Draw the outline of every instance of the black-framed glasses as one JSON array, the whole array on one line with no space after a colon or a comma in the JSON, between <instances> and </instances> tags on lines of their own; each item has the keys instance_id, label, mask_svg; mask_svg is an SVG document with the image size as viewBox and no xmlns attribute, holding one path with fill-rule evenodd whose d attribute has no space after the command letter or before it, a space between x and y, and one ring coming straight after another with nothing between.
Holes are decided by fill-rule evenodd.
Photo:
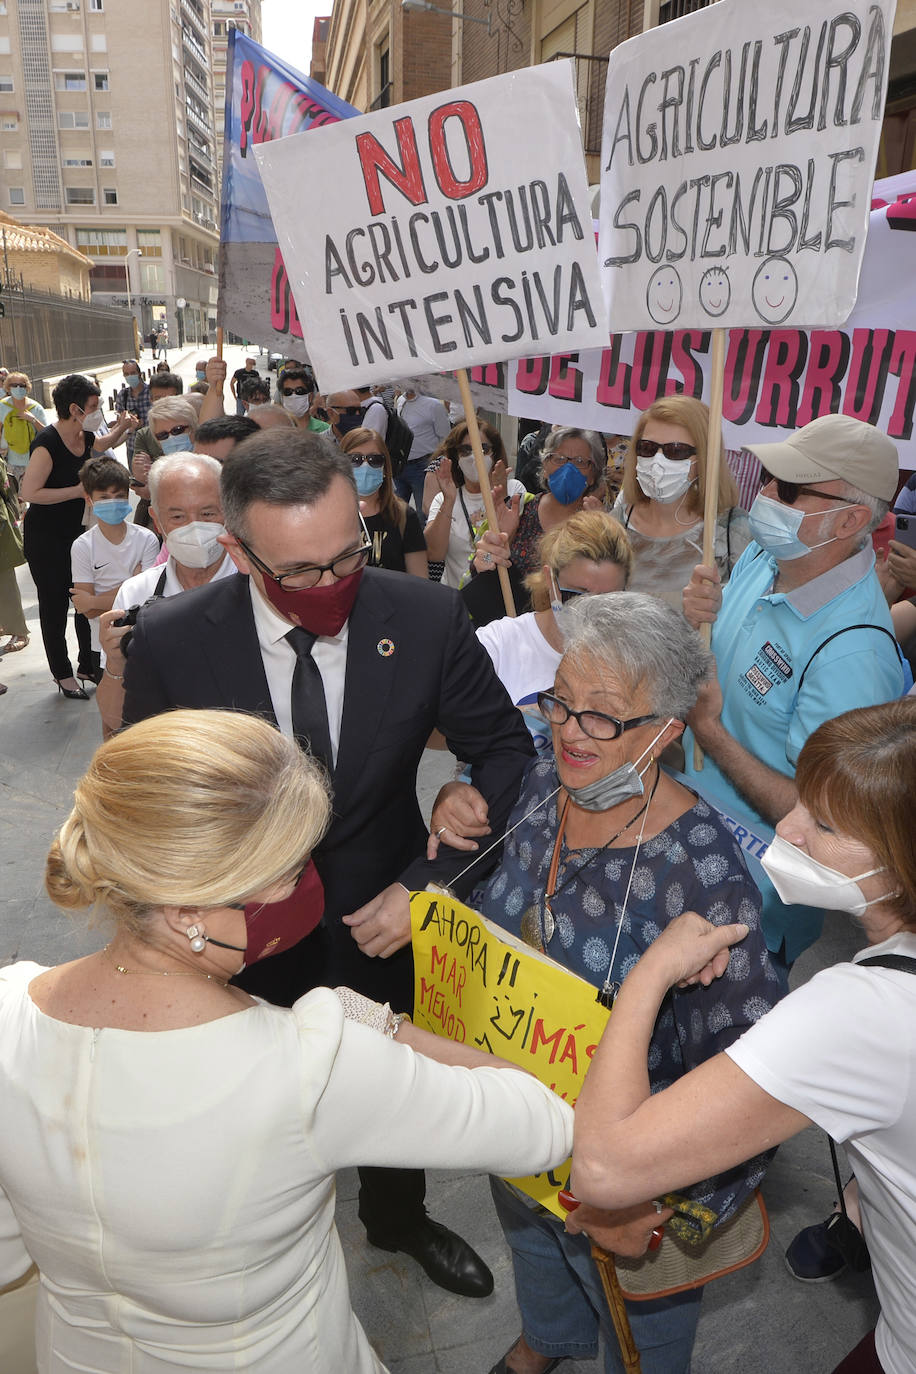
<instances>
[{"instance_id":1,"label":"black-framed glasses","mask_svg":"<svg viewBox=\"0 0 916 1374\"><path fill-rule=\"evenodd\" d=\"M660 443L652 439L642 438L636 441L635 450L637 457L649 459L661 452L665 458L674 461L686 461L696 455L697 451L695 446L682 442L676 442Z\"/></svg>"},{"instance_id":2,"label":"black-framed glasses","mask_svg":"<svg viewBox=\"0 0 916 1374\"><path fill-rule=\"evenodd\" d=\"M593 739L606 741L615 740L626 731L657 719L656 715L648 715L622 720L601 712L573 710L559 698L552 694L543 692L538 694L538 706L543 716L552 724L561 726L571 718L575 719L583 733Z\"/></svg>"},{"instance_id":3,"label":"black-framed glasses","mask_svg":"<svg viewBox=\"0 0 916 1374\"><path fill-rule=\"evenodd\" d=\"M262 574L268 577L284 590L305 590L317 586L325 572L330 571L335 578L339 580L351 575L366 566L372 550L371 540L364 528L364 541L359 547L342 553L326 565L308 565L278 575L262 561L241 538L235 536L246 555Z\"/></svg>"},{"instance_id":4,"label":"black-framed glasses","mask_svg":"<svg viewBox=\"0 0 916 1374\"><path fill-rule=\"evenodd\" d=\"M474 451L470 445L460 445L457 449L458 457L467 458L472 456ZM481 451L486 456L491 456L493 451L492 445L482 440L481 445Z\"/></svg>"},{"instance_id":5,"label":"black-framed glasses","mask_svg":"<svg viewBox=\"0 0 916 1374\"><path fill-rule=\"evenodd\" d=\"M383 455L377 452L367 453L352 452L348 455L354 467L358 467L365 463L374 468L383 468L385 460Z\"/></svg>"},{"instance_id":6,"label":"black-framed glasses","mask_svg":"<svg viewBox=\"0 0 916 1374\"><path fill-rule=\"evenodd\" d=\"M291 396L295 395L302 396L306 396L310 394L308 389L303 386L296 386L298 387L285 388L287 387L281 388L281 394L284 396Z\"/></svg>"},{"instance_id":7,"label":"black-framed glasses","mask_svg":"<svg viewBox=\"0 0 916 1374\"><path fill-rule=\"evenodd\" d=\"M336 407L328 404L328 409L333 409L338 415L349 416L362 415L363 411L362 406Z\"/></svg>"},{"instance_id":8,"label":"black-framed glasses","mask_svg":"<svg viewBox=\"0 0 916 1374\"><path fill-rule=\"evenodd\" d=\"M161 442L170 436L177 436L187 433L190 427L188 424L180 424L161 431L154 431L154 436L157 441Z\"/></svg>"},{"instance_id":9,"label":"black-framed glasses","mask_svg":"<svg viewBox=\"0 0 916 1374\"><path fill-rule=\"evenodd\" d=\"M793 482L775 477L762 467L761 472L761 489L775 481L779 501L787 505L794 505L799 496L805 494L828 500L845 504L850 504L848 497L824 492L802 483Z\"/></svg>"}]
</instances>

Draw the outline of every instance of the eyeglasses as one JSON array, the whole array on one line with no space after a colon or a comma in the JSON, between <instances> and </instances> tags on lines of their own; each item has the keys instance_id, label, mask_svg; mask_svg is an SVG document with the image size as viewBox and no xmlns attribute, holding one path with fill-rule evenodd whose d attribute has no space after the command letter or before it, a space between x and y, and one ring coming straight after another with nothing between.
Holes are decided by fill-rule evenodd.
<instances>
[{"instance_id":1,"label":"eyeglasses","mask_svg":"<svg viewBox=\"0 0 916 1374\"><path fill-rule=\"evenodd\" d=\"M365 463L374 468L383 468L385 460L383 455L376 452L368 453L351 452L349 455L351 462L354 467L360 466Z\"/></svg>"},{"instance_id":2,"label":"eyeglasses","mask_svg":"<svg viewBox=\"0 0 916 1374\"><path fill-rule=\"evenodd\" d=\"M462 458L467 458L473 455L474 449L468 445L460 445L457 449L458 456ZM486 456L491 456L493 451L492 446L486 442L481 442L481 451Z\"/></svg>"},{"instance_id":3,"label":"eyeglasses","mask_svg":"<svg viewBox=\"0 0 916 1374\"><path fill-rule=\"evenodd\" d=\"M761 468L761 489L775 481L779 501L788 505L794 505L799 496L805 494L832 501L846 504L850 503L848 497L824 492L805 484L793 482L773 477L767 470Z\"/></svg>"},{"instance_id":4,"label":"eyeglasses","mask_svg":"<svg viewBox=\"0 0 916 1374\"><path fill-rule=\"evenodd\" d=\"M328 409L333 409L337 414L347 416L362 415L362 406L339 407L335 407L328 403Z\"/></svg>"},{"instance_id":5,"label":"eyeglasses","mask_svg":"<svg viewBox=\"0 0 916 1374\"><path fill-rule=\"evenodd\" d=\"M291 396L293 395L306 396L310 394L307 388L302 386L291 388L281 388L281 394L284 396Z\"/></svg>"},{"instance_id":6,"label":"eyeglasses","mask_svg":"<svg viewBox=\"0 0 916 1374\"><path fill-rule=\"evenodd\" d=\"M544 460L545 463L552 463L571 464L581 471L585 471L596 466L591 458L571 457L555 452L547 456Z\"/></svg>"},{"instance_id":7,"label":"eyeglasses","mask_svg":"<svg viewBox=\"0 0 916 1374\"><path fill-rule=\"evenodd\" d=\"M283 574L277 574L258 558L244 541L236 536L238 543L258 570L277 584L282 590L304 590L317 586L325 572L330 571L335 578L339 580L351 575L365 566L372 551L372 544L364 528L364 541L359 547L341 554L326 565L307 565Z\"/></svg>"},{"instance_id":8,"label":"eyeglasses","mask_svg":"<svg viewBox=\"0 0 916 1374\"><path fill-rule=\"evenodd\" d=\"M178 436L187 432L190 427L188 424L181 424L161 431L153 431L155 439L160 442L171 436Z\"/></svg>"},{"instance_id":9,"label":"eyeglasses","mask_svg":"<svg viewBox=\"0 0 916 1374\"><path fill-rule=\"evenodd\" d=\"M645 715L623 721L604 713L592 711L575 711L559 698L549 693L539 693L537 699L539 708L544 717L552 724L562 726L571 718L575 719L583 733L592 739L608 741L617 739L625 731L650 722L657 718L653 715Z\"/></svg>"},{"instance_id":10,"label":"eyeglasses","mask_svg":"<svg viewBox=\"0 0 916 1374\"><path fill-rule=\"evenodd\" d=\"M687 443L679 442L660 443L652 439L642 438L635 442L635 452L638 457L647 459L655 456L657 452L661 452L666 459L677 461L685 461L696 455L697 451L696 447Z\"/></svg>"}]
</instances>

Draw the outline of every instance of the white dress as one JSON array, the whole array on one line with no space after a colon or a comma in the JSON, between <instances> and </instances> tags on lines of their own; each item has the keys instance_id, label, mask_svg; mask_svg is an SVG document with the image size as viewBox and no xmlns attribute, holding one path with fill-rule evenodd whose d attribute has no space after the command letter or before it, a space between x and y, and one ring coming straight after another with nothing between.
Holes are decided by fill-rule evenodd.
<instances>
[{"instance_id":1,"label":"white dress","mask_svg":"<svg viewBox=\"0 0 916 1374\"><path fill-rule=\"evenodd\" d=\"M531 1077L506 1070L447 1068L344 1018L336 995L320 988L288 1010L262 1004L196 1027L149 1033L73 1026L40 1012L27 993L42 967L22 963L0 970L0 1183L12 1204L28 1251L42 1273L36 1332L40 1374L156 1374L180 1370L249 1370L267 1374L373 1374L383 1371L351 1309L343 1256L334 1223L335 1169L358 1164L470 1168L515 1176L557 1165L571 1151L572 1111Z\"/></svg>"}]
</instances>

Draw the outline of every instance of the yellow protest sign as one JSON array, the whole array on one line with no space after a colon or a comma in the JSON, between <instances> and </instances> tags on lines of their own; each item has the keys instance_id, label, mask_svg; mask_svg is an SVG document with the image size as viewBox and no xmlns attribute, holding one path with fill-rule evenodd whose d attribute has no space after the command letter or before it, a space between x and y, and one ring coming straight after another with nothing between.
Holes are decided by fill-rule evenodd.
<instances>
[{"instance_id":1,"label":"yellow protest sign","mask_svg":"<svg viewBox=\"0 0 916 1374\"><path fill-rule=\"evenodd\" d=\"M596 1001L596 988L451 897L430 891L411 894L411 915L415 978L414 1023L440 1036L478 1047L527 1069L573 1106L610 1013ZM566 1215L557 1200L558 1191L569 1186L570 1165L568 1160L560 1169L511 1181L558 1216Z\"/></svg>"}]
</instances>

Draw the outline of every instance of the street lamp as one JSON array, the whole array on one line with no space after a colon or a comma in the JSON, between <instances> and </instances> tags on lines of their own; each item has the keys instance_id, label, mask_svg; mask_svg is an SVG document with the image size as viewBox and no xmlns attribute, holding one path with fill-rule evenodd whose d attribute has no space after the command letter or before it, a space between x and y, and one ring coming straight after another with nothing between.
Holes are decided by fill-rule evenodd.
<instances>
[{"instance_id":1,"label":"street lamp","mask_svg":"<svg viewBox=\"0 0 916 1374\"><path fill-rule=\"evenodd\" d=\"M446 15L454 19L471 22L478 22L486 25L488 30L488 36L492 36L491 16L489 12L486 18L466 14L461 12L443 8L430 3L430 0L401 0L401 7L404 12L431 12Z\"/></svg>"},{"instance_id":2,"label":"street lamp","mask_svg":"<svg viewBox=\"0 0 916 1374\"><path fill-rule=\"evenodd\" d=\"M136 248L128 251L125 258L126 283L129 312L132 314L132 304L129 259L133 256L142 256L142 250Z\"/></svg>"}]
</instances>

